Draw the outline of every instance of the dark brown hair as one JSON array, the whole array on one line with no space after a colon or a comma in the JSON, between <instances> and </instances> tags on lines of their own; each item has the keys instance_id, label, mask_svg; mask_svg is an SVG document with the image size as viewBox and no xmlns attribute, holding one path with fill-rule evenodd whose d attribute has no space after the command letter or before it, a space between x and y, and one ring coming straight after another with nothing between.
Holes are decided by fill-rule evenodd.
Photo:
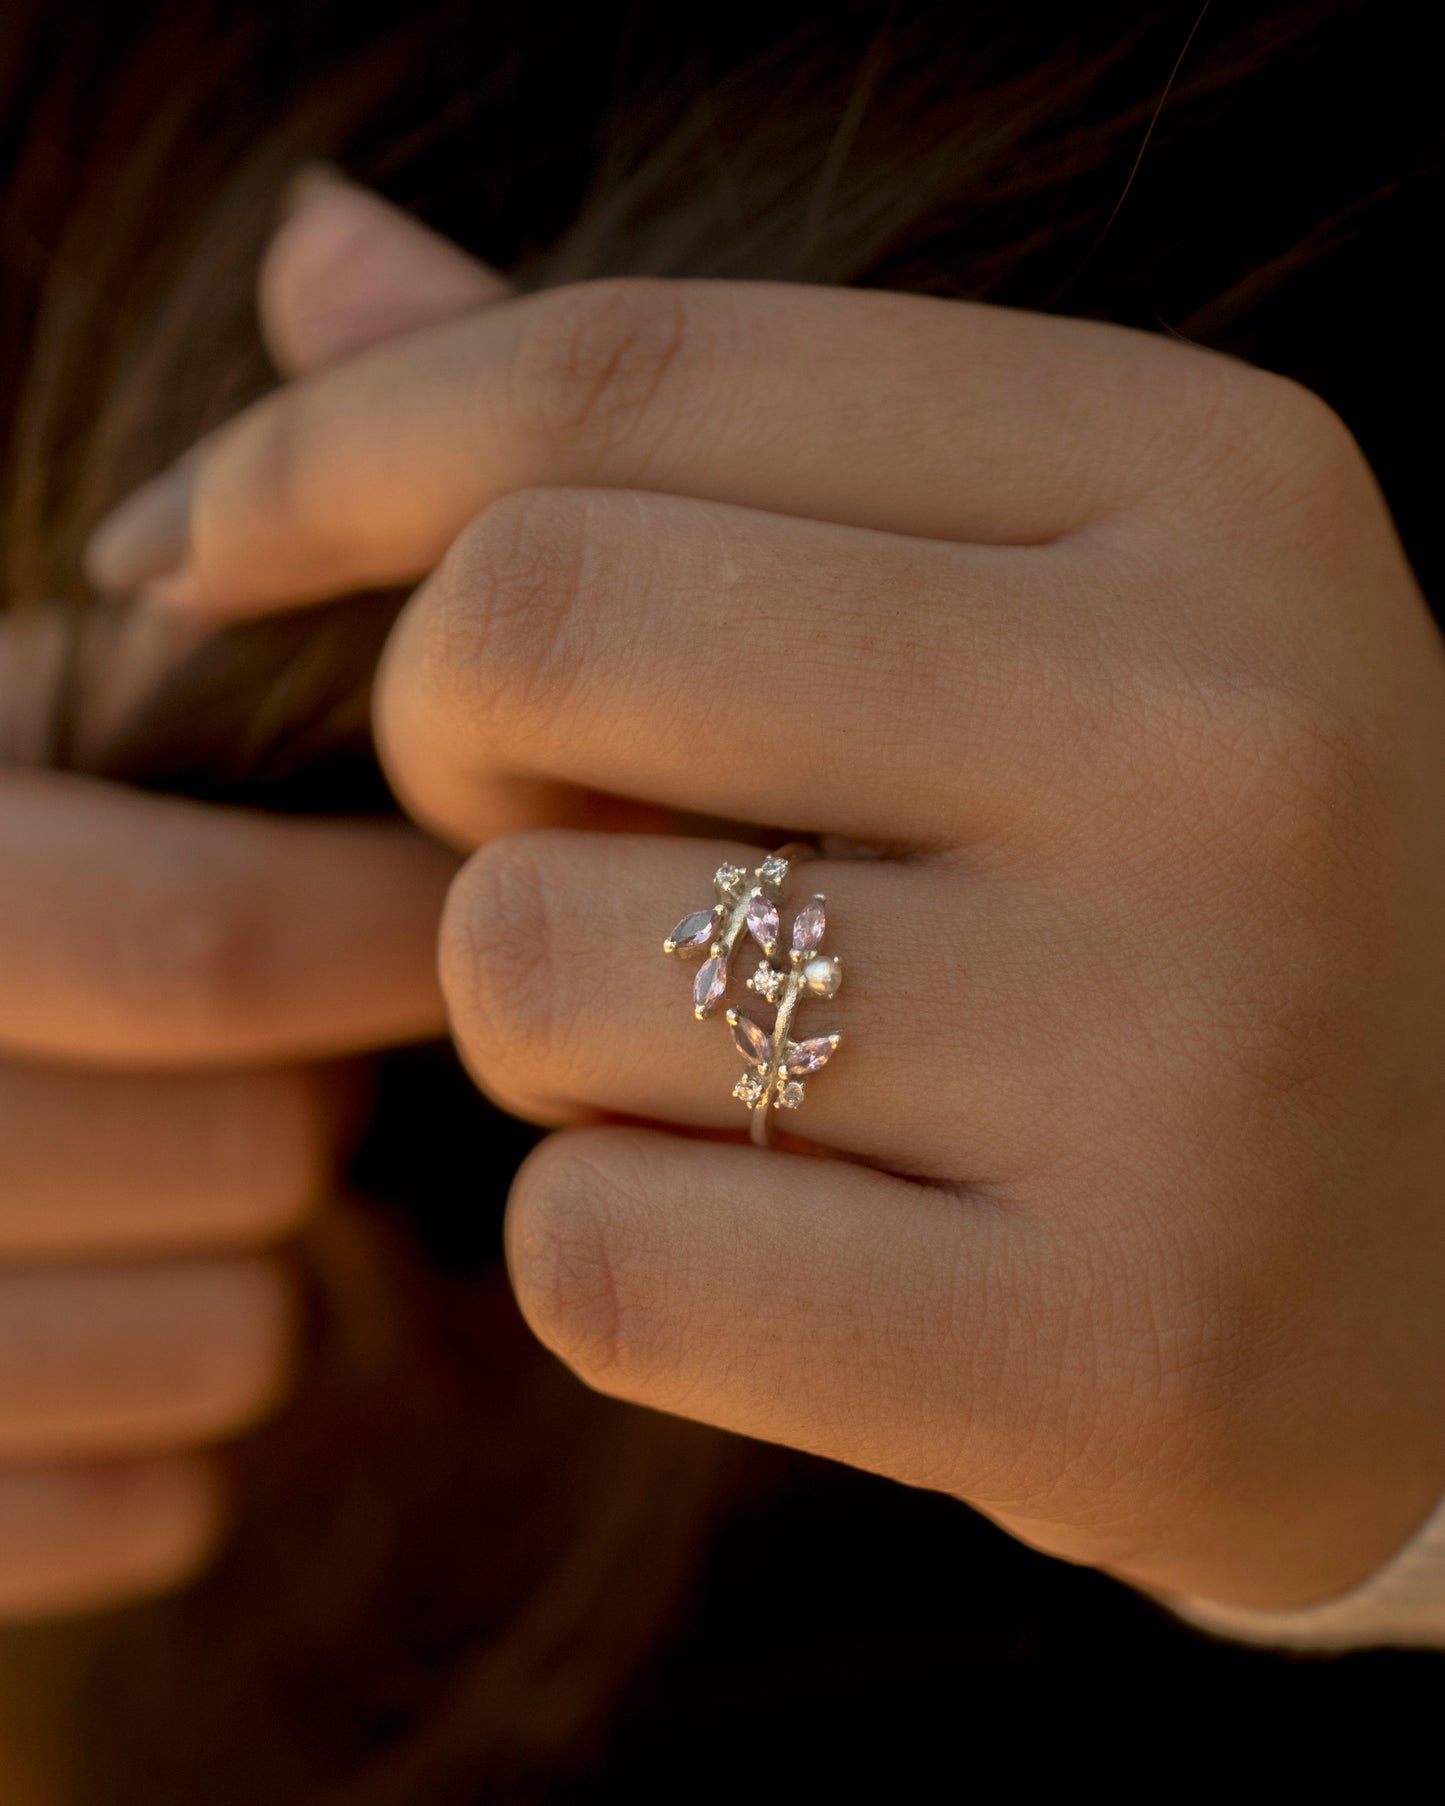
<instances>
[{"instance_id":1,"label":"dark brown hair","mask_svg":"<svg viewBox=\"0 0 1445 1806\"><path fill-rule=\"evenodd\" d=\"M1434 577L1426 483L1409 456L1408 409L1428 320L1415 275L1437 150L1420 123L1432 106L1412 8L1342 3L1258 7L854 4L814 10L737 4L718 17L664 4L494 6L420 0L380 27L333 0L247 7L163 0L77 18L36 3L11 6L0 59L5 453L0 490L6 604L56 598L86 617L78 548L107 505L272 381L253 322L253 276L286 183L304 160L328 157L533 287L618 271L865 284L1094 315L1206 342L1300 377L1338 405L1378 467L1422 576ZM387 1060L353 1186L370 1198L309 1243L319 1303L313 1372L301 1404L238 1456L243 1502L232 1546L215 1574L181 1600L118 1615L97 1630L73 1797L93 1803L430 1802L551 1798L598 1768L618 1698L685 1606L719 1515L767 1483L768 1459L719 1436L593 1398L534 1346L516 1318L496 1258L499 1209L524 1136L472 1098L442 1049ZM222 634L178 670L91 765L128 781L251 806L348 812L388 807L366 735L368 676L397 599L382 596ZM50 757L76 760L60 711Z\"/></svg>"}]
</instances>

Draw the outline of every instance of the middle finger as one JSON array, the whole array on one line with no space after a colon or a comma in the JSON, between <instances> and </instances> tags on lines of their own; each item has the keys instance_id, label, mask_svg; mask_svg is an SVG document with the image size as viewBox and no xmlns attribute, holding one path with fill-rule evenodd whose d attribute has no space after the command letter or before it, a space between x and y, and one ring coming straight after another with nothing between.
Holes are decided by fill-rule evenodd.
<instances>
[{"instance_id":1,"label":"middle finger","mask_svg":"<svg viewBox=\"0 0 1445 1806\"><path fill-rule=\"evenodd\" d=\"M1059 785L1055 745L1089 743L1070 727L1088 701L1091 634L1086 618L1104 592L1072 546L1021 548L954 545L673 497L617 491L524 491L482 514L405 611L378 676L377 729L391 778L414 814L463 846L536 821L535 781L549 779L736 821L800 822L855 838L933 846L1003 830Z\"/></svg>"},{"instance_id":2,"label":"middle finger","mask_svg":"<svg viewBox=\"0 0 1445 1806\"><path fill-rule=\"evenodd\" d=\"M1174 461L1164 449L1201 377L1217 385L1224 361L1119 327L925 297L761 282L588 282L495 304L267 396L117 511L89 549L94 579L121 591L160 577L151 592L171 606L220 617L420 576L484 504L519 488L558 483L650 488L908 533L1000 544L1044 543L1109 516Z\"/></svg>"}]
</instances>

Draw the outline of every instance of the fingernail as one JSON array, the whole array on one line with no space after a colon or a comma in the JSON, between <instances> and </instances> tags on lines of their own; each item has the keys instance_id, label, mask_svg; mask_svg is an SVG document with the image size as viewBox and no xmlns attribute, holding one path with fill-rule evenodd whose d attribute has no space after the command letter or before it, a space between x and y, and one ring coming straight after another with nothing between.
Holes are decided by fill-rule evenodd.
<instances>
[{"instance_id":1,"label":"fingernail","mask_svg":"<svg viewBox=\"0 0 1445 1806\"><path fill-rule=\"evenodd\" d=\"M113 594L128 594L175 570L186 560L190 547L190 521L195 471L188 460L175 465L142 486L117 507L92 533L83 555L87 575L98 590Z\"/></svg>"},{"instance_id":2,"label":"fingernail","mask_svg":"<svg viewBox=\"0 0 1445 1806\"><path fill-rule=\"evenodd\" d=\"M404 334L421 330L510 293L508 281L383 197L321 164L301 168L285 192L282 218L265 255L258 279L259 308L265 339L283 374L305 376Z\"/></svg>"}]
</instances>

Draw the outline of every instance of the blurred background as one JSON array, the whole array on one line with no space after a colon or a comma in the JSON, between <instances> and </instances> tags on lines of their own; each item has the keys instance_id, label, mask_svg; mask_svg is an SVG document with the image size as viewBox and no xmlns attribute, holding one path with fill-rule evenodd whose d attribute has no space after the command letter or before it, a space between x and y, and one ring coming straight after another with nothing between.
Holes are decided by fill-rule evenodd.
<instances>
[{"instance_id":1,"label":"blurred background","mask_svg":"<svg viewBox=\"0 0 1445 1806\"><path fill-rule=\"evenodd\" d=\"M111 502L273 381L255 323L254 275L290 180L311 159L332 161L532 288L603 272L756 277L911 289L1115 320L1233 351L1314 386L1343 414L1376 467L1428 594L1439 598L1438 477L1425 437L1441 388L1432 254L1441 198L1438 81L1422 5L1064 5L1012 0L830 6L410 2L404 7L154 0L89 12L11 0L0 22L0 569L6 608L57 603L82 634L92 606L79 570L84 535ZM477 1099L445 1047L400 1051L351 1076L365 1108L333 1205L293 1251L308 1296L307 1377L284 1415L223 1455L237 1496L233 1530L213 1569L179 1597L0 1632L0 1800L7 1806L297 1806L728 1798L899 1799L1087 1783L1127 1798L1209 1787L1338 1791L1342 1761L1369 1759L1374 1797L1396 1797L1430 1746L1445 1657L1392 1651L1307 1660L1210 1642L1111 1580L1031 1554L954 1501L619 1405L589 1394L533 1342L512 1308L498 1254L507 1180L533 1135ZM400 598L379 595L226 634L173 671L118 734L88 742L58 694L46 759L148 788L260 809L370 815L391 808L366 729L368 672Z\"/></svg>"}]
</instances>

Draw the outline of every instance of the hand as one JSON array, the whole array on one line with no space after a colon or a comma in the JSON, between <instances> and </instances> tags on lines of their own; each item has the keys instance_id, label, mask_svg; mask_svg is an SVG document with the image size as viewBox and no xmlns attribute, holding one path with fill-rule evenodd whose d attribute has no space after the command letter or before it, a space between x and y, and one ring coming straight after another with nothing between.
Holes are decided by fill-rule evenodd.
<instances>
[{"instance_id":1,"label":"hand","mask_svg":"<svg viewBox=\"0 0 1445 1806\"><path fill-rule=\"evenodd\" d=\"M552 1121L612 1112L720 1135L741 1125L727 1031L697 1024L658 937L702 898L719 858L764 847L579 832L586 792L820 832L883 852L810 867L849 977L825 1024L846 1038L796 1122L833 1160L625 1126L568 1129L525 1167L511 1201L508 1248L519 1297L539 1335L600 1389L959 1494L1035 1545L1156 1587L1273 1608L1339 1593L1388 1557L1445 1488L1445 1106L1445 817L1445 659L1370 476L1344 427L1313 397L1260 372L1130 331L918 298L765 285L605 282L514 301L423 333L263 401L120 519L96 547L96 570L192 617L217 618L425 573L381 669L376 714L390 773L419 819L476 853L450 894L441 965L455 1033L480 1082L509 1106ZM146 536L166 506L185 536Z\"/></svg>"},{"instance_id":2,"label":"hand","mask_svg":"<svg viewBox=\"0 0 1445 1806\"><path fill-rule=\"evenodd\" d=\"M275 818L134 793L93 779L17 768L34 762L61 649L57 616L35 607L0 622L0 712L8 770L0 770L0 998L0 1618L45 1616L111 1604L181 1582L209 1555L226 1518L225 1476L206 1451L248 1429L285 1399L298 1357L295 1284L283 1245L333 1193L364 1085L344 1054L441 1031L444 1018L434 970L435 925L455 861L403 825ZM418 266L394 245L382 266L343 260L337 243L323 270L334 315L312 314L305 335L276 334L293 368L315 367L416 316L387 309L387 281ZM96 739L182 648L110 618L95 627L108 640L82 710L82 731Z\"/></svg>"}]
</instances>

